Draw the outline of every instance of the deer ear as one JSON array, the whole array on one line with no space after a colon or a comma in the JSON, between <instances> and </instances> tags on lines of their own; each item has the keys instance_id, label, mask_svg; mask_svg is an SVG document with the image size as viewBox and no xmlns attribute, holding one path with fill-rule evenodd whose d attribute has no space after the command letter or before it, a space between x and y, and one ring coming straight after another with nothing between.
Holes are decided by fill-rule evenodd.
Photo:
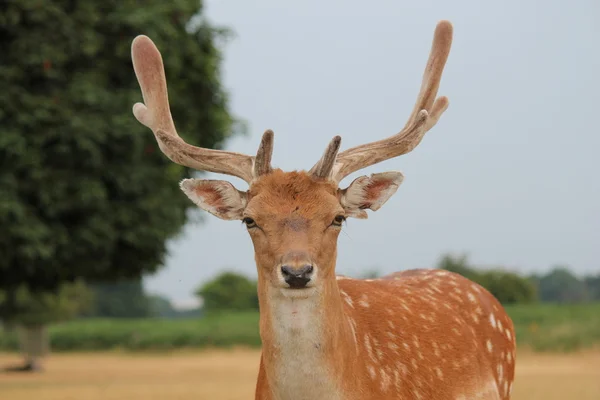
<instances>
[{"instance_id":1,"label":"deer ear","mask_svg":"<svg viewBox=\"0 0 600 400\"><path fill-rule=\"evenodd\" d=\"M238 190L230 183L226 181L216 180L185 179L179 184L182 190L198 207L224 220L241 220L243 212L247 204L247 194Z\"/></svg>"},{"instance_id":2,"label":"deer ear","mask_svg":"<svg viewBox=\"0 0 600 400\"><path fill-rule=\"evenodd\" d=\"M384 173L373 174L370 176L362 176L357 178L345 189L339 190L339 194L340 202L349 217L362 218L367 218L368 216L365 210L370 209L374 211L378 210L397 190L404 178L403 174L399 172L386 172Z\"/></svg>"}]
</instances>

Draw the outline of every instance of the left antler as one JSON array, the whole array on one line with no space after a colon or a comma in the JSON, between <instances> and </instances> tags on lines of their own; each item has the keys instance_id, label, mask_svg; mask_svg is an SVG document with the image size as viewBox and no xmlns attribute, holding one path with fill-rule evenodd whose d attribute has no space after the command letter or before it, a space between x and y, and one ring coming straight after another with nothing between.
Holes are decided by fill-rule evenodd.
<instances>
[{"instance_id":1,"label":"left antler","mask_svg":"<svg viewBox=\"0 0 600 400\"><path fill-rule=\"evenodd\" d=\"M273 131L267 130L263 135L256 157L238 153L203 148L189 145L178 135L170 112L165 74L161 54L152 41L146 36L140 35L132 41L132 59L134 68L142 93L145 104L137 103L133 106L133 113L138 121L152 130L163 153L174 162L194 169L226 174L238 177L249 183L254 179L271 171L270 161L273 149Z\"/></svg>"}]
</instances>

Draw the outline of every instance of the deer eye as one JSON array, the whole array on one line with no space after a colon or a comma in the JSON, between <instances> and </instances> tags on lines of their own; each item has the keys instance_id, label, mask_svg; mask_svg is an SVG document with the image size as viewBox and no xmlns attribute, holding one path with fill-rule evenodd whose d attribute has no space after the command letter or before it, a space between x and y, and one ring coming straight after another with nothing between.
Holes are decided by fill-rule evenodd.
<instances>
[{"instance_id":1,"label":"deer eye","mask_svg":"<svg viewBox=\"0 0 600 400\"><path fill-rule=\"evenodd\" d=\"M255 221L252 218L246 217L241 221L246 225L246 227L249 229L253 228L257 226Z\"/></svg>"},{"instance_id":2,"label":"deer eye","mask_svg":"<svg viewBox=\"0 0 600 400\"><path fill-rule=\"evenodd\" d=\"M347 218L343 215L337 215L332 222L332 225L335 226L341 226L342 224L346 219Z\"/></svg>"}]
</instances>

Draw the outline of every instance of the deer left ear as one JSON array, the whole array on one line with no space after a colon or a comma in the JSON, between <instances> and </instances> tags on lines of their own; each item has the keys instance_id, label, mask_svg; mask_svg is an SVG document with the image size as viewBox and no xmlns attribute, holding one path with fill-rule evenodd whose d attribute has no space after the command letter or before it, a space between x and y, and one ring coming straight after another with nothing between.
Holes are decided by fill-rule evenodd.
<instances>
[{"instance_id":1,"label":"deer left ear","mask_svg":"<svg viewBox=\"0 0 600 400\"><path fill-rule=\"evenodd\" d=\"M368 216L365 210L370 209L374 211L378 210L397 190L404 178L403 173L395 172L389 172L374 174L370 176L362 176L357 178L345 189L340 189L339 194L340 202L349 217L362 218L367 218Z\"/></svg>"},{"instance_id":2,"label":"deer left ear","mask_svg":"<svg viewBox=\"0 0 600 400\"><path fill-rule=\"evenodd\" d=\"M241 220L247 204L247 193L239 191L230 182L218 180L183 179L180 184L182 191L200 208L224 220Z\"/></svg>"}]
</instances>

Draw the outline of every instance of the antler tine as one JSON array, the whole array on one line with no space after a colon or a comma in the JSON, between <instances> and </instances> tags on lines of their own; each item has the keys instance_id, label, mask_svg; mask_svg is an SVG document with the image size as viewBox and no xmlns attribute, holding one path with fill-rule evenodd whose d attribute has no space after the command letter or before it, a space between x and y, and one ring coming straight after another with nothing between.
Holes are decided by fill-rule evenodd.
<instances>
[{"instance_id":1,"label":"antler tine","mask_svg":"<svg viewBox=\"0 0 600 400\"><path fill-rule=\"evenodd\" d=\"M419 144L426 132L430 130L437 122L449 104L447 97L443 96L436 98L441 78L451 47L453 29L450 22L443 20L437 24L427 65L425 69L419 94L412 112L404 128L394 136L378 141L354 147L338 154L332 176L337 183L353 172L391 158L405 154L411 151Z\"/></svg>"},{"instance_id":2,"label":"antler tine","mask_svg":"<svg viewBox=\"0 0 600 400\"><path fill-rule=\"evenodd\" d=\"M272 155L273 151L274 139L274 135L273 131L269 129L265 131L262 137L260 145L255 159L254 166L254 176L256 177L264 175L270 173L272 169L271 164Z\"/></svg>"},{"instance_id":3,"label":"antler tine","mask_svg":"<svg viewBox=\"0 0 600 400\"><path fill-rule=\"evenodd\" d=\"M341 136L335 136L330 142L327 147L323 155L319 161L313 166L309 172L315 177L320 178L330 179L340 146L341 142Z\"/></svg>"},{"instance_id":4,"label":"antler tine","mask_svg":"<svg viewBox=\"0 0 600 400\"><path fill-rule=\"evenodd\" d=\"M226 174L238 177L250 183L254 177L253 170L253 163L254 157L237 153L203 148L190 145L178 136L171 114L169 106L167 87L163 63L160 52L150 38L141 34L133 40L131 52L134 70L141 89L144 103L136 103L133 107L133 114L139 122L152 130L162 152L175 163L194 169Z\"/></svg>"}]
</instances>

